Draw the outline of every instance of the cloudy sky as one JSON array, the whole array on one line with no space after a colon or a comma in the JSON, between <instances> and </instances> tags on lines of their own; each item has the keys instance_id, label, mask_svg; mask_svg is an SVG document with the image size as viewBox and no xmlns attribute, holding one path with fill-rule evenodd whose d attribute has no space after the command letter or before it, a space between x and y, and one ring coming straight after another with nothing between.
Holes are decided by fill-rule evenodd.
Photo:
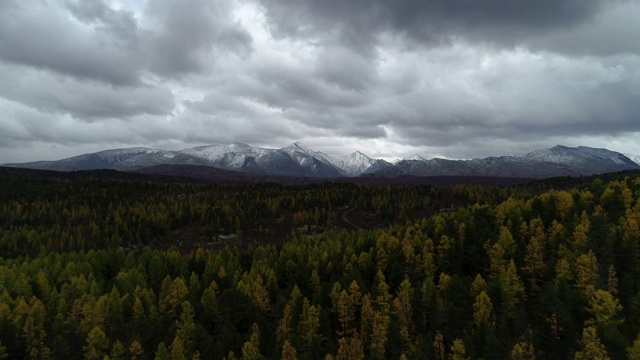
<instances>
[{"instance_id":1,"label":"cloudy sky","mask_svg":"<svg viewBox=\"0 0 640 360\"><path fill-rule=\"evenodd\" d=\"M640 153L640 1L618 0L158 0L148 1L112 0L76 0L42 1L4 0L0 2L0 163L60 158L111 148L142 146L172 150L207 144L242 142L265 147L282 147L298 140L315 149L342 155L359 149L371 156L393 159L417 153L427 157L468 158L521 153L556 145L605 147L619 152Z\"/></svg>"}]
</instances>

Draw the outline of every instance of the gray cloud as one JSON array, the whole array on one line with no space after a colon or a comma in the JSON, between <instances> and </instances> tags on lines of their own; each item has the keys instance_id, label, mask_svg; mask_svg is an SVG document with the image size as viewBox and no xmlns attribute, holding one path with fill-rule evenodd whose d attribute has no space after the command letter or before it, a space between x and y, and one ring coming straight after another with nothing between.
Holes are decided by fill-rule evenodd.
<instances>
[{"instance_id":1,"label":"gray cloud","mask_svg":"<svg viewBox=\"0 0 640 360\"><path fill-rule=\"evenodd\" d=\"M0 96L52 114L68 114L82 121L95 121L100 118L125 118L142 114L165 115L171 113L174 106L174 100L170 90L165 86L161 87L148 85L141 85L137 87L121 87L107 86L101 83L94 81L70 79L62 79L57 75L32 69L0 64L0 80L4 84L0 89Z\"/></svg>"},{"instance_id":2,"label":"gray cloud","mask_svg":"<svg viewBox=\"0 0 640 360\"><path fill-rule=\"evenodd\" d=\"M123 14L112 11L108 13L109 22L90 17L88 13L83 14L80 19L70 16L78 13L80 7L74 7L75 12L70 13L64 4L51 3L51 4L16 1L8 1L0 12L0 58L13 63L51 70L66 75L82 79L91 79L118 85L136 84L139 80L140 64L128 38L115 34L107 29L113 29L116 21L118 27L125 27L135 26L128 14ZM96 1L95 8L100 7Z\"/></svg>"},{"instance_id":3,"label":"gray cloud","mask_svg":"<svg viewBox=\"0 0 640 360\"><path fill-rule=\"evenodd\" d=\"M379 0L375 1L307 0L298 1L294 7L288 0L261 0L272 21L272 26L277 36L312 37L338 34L338 39L348 44L360 44L374 41L378 33L387 31L402 34L417 42L435 45L451 42L455 38L463 38L475 41L483 41L512 46L524 40L576 26L594 16L604 3L596 0L553 0L519 1L504 0L490 1L460 0L407 0L393 1Z\"/></svg>"},{"instance_id":4,"label":"gray cloud","mask_svg":"<svg viewBox=\"0 0 640 360\"><path fill-rule=\"evenodd\" d=\"M197 0L179 1L169 0L149 1L147 8L147 14L152 18L155 27L153 32L149 34L146 45L154 56L150 58L150 68L154 71L164 75L180 75L205 71L207 66L219 56L226 51L245 53L251 50L252 39L249 33L239 24L231 20L233 8L233 2L224 0L219 1Z\"/></svg>"},{"instance_id":5,"label":"gray cloud","mask_svg":"<svg viewBox=\"0 0 640 360\"><path fill-rule=\"evenodd\" d=\"M524 152L557 144L610 147L615 150L640 153L640 100L640 23L634 20L640 15L640 0L555 0L518 1L435 0L369 1L315 0L170 0L122 2L116 0L28 2L13 0L0 3L0 163L51 158L114 147L145 146L177 149L210 143L242 142L277 148L299 139L325 152L345 153L357 150L389 159L415 154L466 158Z\"/></svg>"},{"instance_id":6,"label":"gray cloud","mask_svg":"<svg viewBox=\"0 0 640 360\"><path fill-rule=\"evenodd\" d=\"M0 14L0 58L13 63L48 69L69 76L100 81L119 86L127 86L139 84L144 73L150 71L164 76L173 77L205 71L215 58L228 51L246 54L251 49L251 36L238 24L232 21L230 1L189 0L185 1L150 1L145 11L142 23L129 11L113 9L101 0L91 1L70 0L61 2L43 3L30 3L18 1L8 1Z\"/></svg>"}]
</instances>

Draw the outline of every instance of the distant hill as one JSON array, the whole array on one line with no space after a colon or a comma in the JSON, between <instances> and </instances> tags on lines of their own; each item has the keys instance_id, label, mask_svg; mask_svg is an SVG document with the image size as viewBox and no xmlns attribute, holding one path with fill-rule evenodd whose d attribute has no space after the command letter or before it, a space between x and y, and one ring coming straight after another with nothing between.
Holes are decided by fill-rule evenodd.
<instances>
[{"instance_id":1,"label":"distant hill","mask_svg":"<svg viewBox=\"0 0 640 360\"><path fill-rule=\"evenodd\" d=\"M383 177L405 175L424 176L446 175L453 176L495 176L541 178L561 176L575 176L614 172L640 168L637 163L620 153L604 149L591 148L582 146L574 148L559 145L551 148L533 151L523 156L510 156L490 157L482 159L462 160L435 159L425 160L402 160L393 165L367 175Z\"/></svg>"}]
</instances>

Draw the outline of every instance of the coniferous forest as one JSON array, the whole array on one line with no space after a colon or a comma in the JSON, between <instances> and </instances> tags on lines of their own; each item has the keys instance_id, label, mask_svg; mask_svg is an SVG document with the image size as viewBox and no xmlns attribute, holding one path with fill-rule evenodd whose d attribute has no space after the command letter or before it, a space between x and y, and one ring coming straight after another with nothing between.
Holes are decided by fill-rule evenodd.
<instances>
[{"instance_id":1,"label":"coniferous forest","mask_svg":"<svg viewBox=\"0 0 640 360\"><path fill-rule=\"evenodd\" d=\"M177 179L97 173L74 177L34 171L4 172L0 178L0 359L427 359L640 359L640 172L628 172L589 177L548 179L514 186L381 186L335 182L305 185L266 183L208 183Z\"/></svg>"}]
</instances>

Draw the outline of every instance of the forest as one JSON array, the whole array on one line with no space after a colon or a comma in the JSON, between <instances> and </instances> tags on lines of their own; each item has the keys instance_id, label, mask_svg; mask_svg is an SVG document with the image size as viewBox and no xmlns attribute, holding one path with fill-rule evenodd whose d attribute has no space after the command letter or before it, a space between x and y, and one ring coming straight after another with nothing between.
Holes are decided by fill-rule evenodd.
<instances>
[{"instance_id":1,"label":"forest","mask_svg":"<svg viewBox=\"0 0 640 360\"><path fill-rule=\"evenodd\" d=\"M46 172L1 170L0 175L0 359L395 359L640 359L640 172L633 171L589 177L545 179L515 186L443 185L388 186L334 182L304 185L272 183L209 183L179 179L97 173L63 177Z\"/></svg>"}]
</instances>

